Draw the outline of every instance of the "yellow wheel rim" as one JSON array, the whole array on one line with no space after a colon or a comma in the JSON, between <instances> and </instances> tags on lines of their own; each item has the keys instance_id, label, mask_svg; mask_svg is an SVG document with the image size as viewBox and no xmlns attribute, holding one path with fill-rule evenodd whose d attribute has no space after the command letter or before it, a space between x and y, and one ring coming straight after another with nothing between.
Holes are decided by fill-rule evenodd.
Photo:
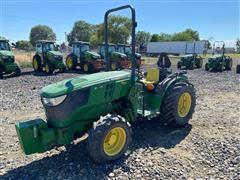
<instances>
[{"instance_id":1,"label":"yellow wheel rim","mask_svg":"<svg viewBox=\"0 0 240 180\"><path fill-rule=\"evenodd\" d=\"M182 94L179 99L178 104L178 115L181 117L186 117L188 114L190 110L191 106L192 99L190 93L186 92Z\"/></svg>"},{"instance_id":2,"label":"yellow wheel rim","mask_svg":"<svg viewBox=\"0 0 240 180\"><path fill-rule=\"evenodd\" d=\"M66 63L66 64L68 68L72 68L73 64L73 59L72 61L71 57L68 57Z\"/></svg>"},{"instance_id":3,"label":"yellow wheel rim","mask_svg":"<svg viewBox=\"0 0 240 180\"><path fill-rule=\"evenodd\" d=\"M126 142L126 133L124 129L120 127L116 127L116 128L111 129L106 136L104 140L104 142L103 146L105 154L107 154L109 156L114 156L118 154L123 148Z\"/></svg>"},{"instance_id":4,"label":"yellow wheel rim","mask_svg":"<svg viewBox=\"0 0 240 180\"><path fill-rule=\"evenodd\" d=\"M111 64L111 69L114 70L116 70L116 64L114 63Z\"/></svg>"},{"instance_id":5,"label":"yellow wheel rim","mask_svg":"<svg viewBox=\"0 0 240 180\"><path fill-rule=\"evenodd\" d=\"M87 72L89 68L88 65L89 64L84 64L83 67L84 71Z\"/></svg>"},{"instance_id":6,"label":"yellow wheel rim","mask_svg":"<svg viewBox=\"0 0 240 180\"><path fill-rule=\"evenodd\" d=\"M49 72L49 67L47 63L45 66L45 70L48 74Z\"/></svg>"},{"instance_id":7,"label":"yellow wheel rim","mask_svg":"<svg viewBox=\"0 0 240 180\"><path fill-rule=\"evenodd\" d=\"M38 62L36 58L34 58L33 61L33 66L36 71L38 68Z\"/></svg>"}]
</instances>

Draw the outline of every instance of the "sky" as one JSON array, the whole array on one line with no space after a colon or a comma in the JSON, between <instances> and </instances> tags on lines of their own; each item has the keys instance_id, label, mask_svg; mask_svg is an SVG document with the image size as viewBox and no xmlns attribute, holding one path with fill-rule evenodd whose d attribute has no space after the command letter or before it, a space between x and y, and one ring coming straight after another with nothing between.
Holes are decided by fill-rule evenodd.
<instances>
[{"instance_id":1,"label":"sky","mask_svg":"<svg viewBox=\"0 0 240 180\"><path fill-rule=\"evenodd\" d=\"M198 31L201 39L222 40L226 41L227 46L234 46L236 39L240 37L240 0L169 0L123 0L125 1L117 0L112 1L108 0L34 0L0 0L0 34L13 42L20 40L28 40L31 27L41 24L50 26L56 34L58 43L65 41L65 34L70 32L74 23L79 20L84 20L90 23L94 24L103 22L104 13L110 8L128 4L130 4L134 6L136 10L136 16L138 24L137 31L140 30L147 31L151 33L172 33L182 31L187 28L191 28ZM114 14L130 16L130 12L125 10Z\"/></svg>"}]
</instances>

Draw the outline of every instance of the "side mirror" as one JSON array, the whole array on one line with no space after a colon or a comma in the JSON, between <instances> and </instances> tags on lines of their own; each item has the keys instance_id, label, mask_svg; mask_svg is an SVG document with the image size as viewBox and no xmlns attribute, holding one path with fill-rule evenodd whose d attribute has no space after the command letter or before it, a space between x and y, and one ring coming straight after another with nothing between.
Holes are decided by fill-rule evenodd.
<instances>
[{"instance_id":1,"label":"side mirror","mask_svg":"<svg viewBox=\"0 0 240 180\"><path fill-rule=\"evenodd\" d=\"M16 46L16 44L15 43L11 43L11 46L15 48Z\"/></svg>"}]
</instances>

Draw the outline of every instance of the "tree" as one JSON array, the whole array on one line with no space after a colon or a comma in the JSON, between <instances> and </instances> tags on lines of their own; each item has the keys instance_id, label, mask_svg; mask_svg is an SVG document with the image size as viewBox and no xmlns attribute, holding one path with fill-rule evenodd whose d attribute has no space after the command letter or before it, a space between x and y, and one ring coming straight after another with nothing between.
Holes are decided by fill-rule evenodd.
<instances>
[{"instance_id":1,"label":"tree","mask_svg":"<svg viewBox=\"0 0 240 180\"><path fill-rule=\"evenodd\" d=\"M146 46L147 44L151 39L151 34L149 32L143 31L138 31L136 35L136 43L141 46Z\"/></svg>"},{"instance_id":2,"label":"tree","mask_svg":"<svg viewBox=\"0 0 240 180\"><path fill-rule=\"evenodd\" d=\"M189 34L185 32L181 32L179 33L174 33L171 38L172 41L192 41L193 40L190 34Z\"/></svg>"},{"instance_id":3,"label":"tree","mask_svg":"<svg viewBox=\"0 0 240 180\"><path fill-rule=\"evenodd\" d=\"M240 53L240 39L237 39L236 44L237 49L237 53Z\"/></svg>"},{"instance_id":4,"label":"tree","mask_svg":"<svg viewBox=\"0 0 240 180\"><path fill-rule=\"evenodd\" d=\"M116 43L122 43L126 44L129 39L131 31L131 20L127 17L121 16L117 16L111 15L113 16L109 16L108 23L109 34L108 35L109 42ZM103 39L104 35L104 28L103 24L99 24L98 26L97 24L97 29L96 31L97 35L96 35L99 39L100 43L101 42L105 39Z\"/></svg>"},{"instance_id":5,"label":"tree","mask_svg":"<svg viewBox=\"0 0 240 180\"><path fill-rule=\"evenodd\" d=\"M151 38L150 42L158 42L159 40L159 35L157 34L153 34Z\"/></svg>"},{"instance_id":6,"label":"tree","mask_svg":"<svg viewBox=\"0 0 240 180\"><path fill-rule=\"evenodd\" d=\"M94 31L93 25L89 23L88 23L85 21L80 20L80 21L75 22L71 32L69 33L67 37L69 44L70 44L74 41L85 41L89 42L91 36Z\"/></svg>"},{"instance_id":7,"label":"tree","mask_svg":"<svg viewBox=\"0 0 240 180\"><path fill-rule=\"evenodd\" d=\"M30 41L33 46L35 46L37 40L50 40L55 41L56 39L56 35L50 27L45 25L38 25L33 27L32 26L30 33Z\"/></svg>"},{"instance_id":8,"label":"tree","mask_svg":"<svg viewBox=\"0 0 240 180\"><path fill-rule=\"evenodd\" d=\"M32 43L31 45L30 41L20 40L21 41L17 41L15 45L15 48L22 50L32 50L33 48Z\"/></svg>"},{"instance_id":9,"label":"tree","mask_svg":"<svg viewBox=\"0 0 240 180\"><path fill-rule=\"evenodd\" d=\"M169 34L164 33L160 33L160 35L158 35L158 41L171 41L172 40L172 36Z\"/></svg>"},{"instance_id":10,"label":"tree","mask_svg":"<svg viewBox=\"0 0 240 180\"><path fill-rule=\"evenodd\" d=\"M184 31L182 32L185 33L191 36L191 40L199 41L200 39L198 31L195 31L189 28Z\"/></svg>"}]
</instances>

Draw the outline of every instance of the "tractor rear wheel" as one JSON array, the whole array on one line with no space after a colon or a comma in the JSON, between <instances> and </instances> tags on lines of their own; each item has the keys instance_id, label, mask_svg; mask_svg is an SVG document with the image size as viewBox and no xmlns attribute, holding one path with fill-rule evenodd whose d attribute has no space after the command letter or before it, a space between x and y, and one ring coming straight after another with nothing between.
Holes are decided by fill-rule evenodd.
<instances>
[{"instance_id":1,"label":"tractor rear wheel","mask_svg":"<svg viewBox=\"0 0 240 180\"><path fill-rule=\"evenodd\" d=\"M45 72L48 74L53 74L54 69L52 65L50 64L52 63L46 63L45 66Z\"/></svg>"},{"instance_id":2,"label":"tractor rear wheel","mask_svg":"<svg viewBox=\"0 0 240 180\"><path fill-rule=\"evenodd\" d=\"M39 72L42 71L41 60L38 56L34 56L32 61L32 65L35 72Z\"/></svg>"},{"instance_id":3,"label":"tractor rear wheel","mask_svg":"<svg viewBox=\"0 0 240 180\"><path fill-rule=\"evenodd\" d=\"M239 74L240 74L240 64L236 66L236 73Z\"/></svg>"},{"instance_id":4,"label":"tractor rear wheel","mask_svg":"<svg viewBox=\"0 0 240 180\"><path fill-rule=\"evenodd\" d=\"M92 128L88 131L87 148L89 153L93 160L99 163L104 163L113 161L119 159L125 152L128 148L128 147L131 142L131 140L132 132L130 124L122 117L118 115L111 115L109 114L104 117L101 117L98 121L94 123Z\"/></svg>"},{"instance_id":5,"label":"tractor rear wheel","mask_svg":"<svg viewBox=\"0 0 240 180\"><path fill-rule=\"evenodd\" d=\"M191 70L195 69L194 68L194 63L192 62L190 62L189 66L188 64L188 69Z\"/></svg>"},{"instance_id":6,"label":"tractor rear wheel","mask_svg":"<svg viewBox=\"0 0 240 180\"><path fill-rule=\"evenodd\" d=\"M169 125L174 126L182 126L186 125L191 118L195 108L196 99L194 87L190 85L183 83L177 83L169 90L168 91L164 97L163 101L160 108L160 119L162 120Z\"/></svg>"},{"instance_id":7,"label":"tractor rear wheel","mask_svg":"<svg viewBox=\"0 0 240 180\"><path fill-rule=\"evenodd\" d=\"M77 65L77 61L75 57L72 55L68 55L66 59L66 66L68 70L75 70Z\"/></svg>"}]
</instances>

